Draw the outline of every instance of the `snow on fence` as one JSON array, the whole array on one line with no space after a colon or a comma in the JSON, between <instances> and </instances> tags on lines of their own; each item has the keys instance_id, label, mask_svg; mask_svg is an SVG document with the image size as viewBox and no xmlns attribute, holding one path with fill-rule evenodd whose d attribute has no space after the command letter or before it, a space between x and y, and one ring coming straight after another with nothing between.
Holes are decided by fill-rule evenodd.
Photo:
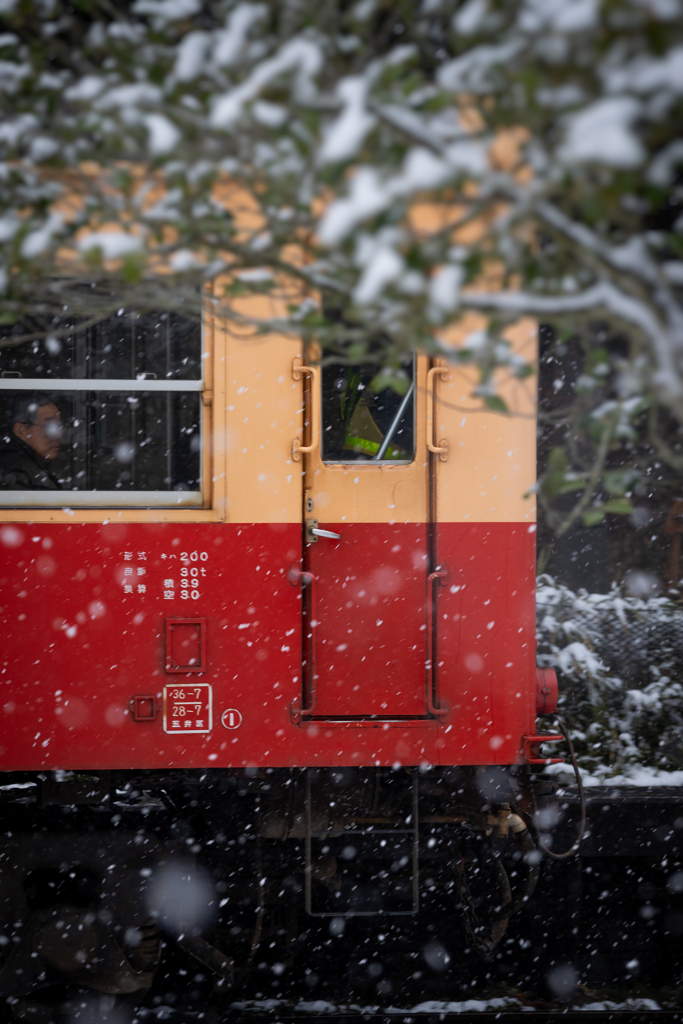
<instances>
[{"instance_id":1,"label":"snow on fence","mask_svg":"<svg viewBox=\"0 0 683 1024\"><path fill-rule=\"evenodd\" d=\"M589 773L590 781L621 781L683 784L683 687L683 607L666 597L637 598L625 595L622 588L616 586L607 594L575 593L546 575L538 578L537 593L538 665L556 668L560 689L559 712L571 730L581 767Z\"/></svg>"}]
</instances>

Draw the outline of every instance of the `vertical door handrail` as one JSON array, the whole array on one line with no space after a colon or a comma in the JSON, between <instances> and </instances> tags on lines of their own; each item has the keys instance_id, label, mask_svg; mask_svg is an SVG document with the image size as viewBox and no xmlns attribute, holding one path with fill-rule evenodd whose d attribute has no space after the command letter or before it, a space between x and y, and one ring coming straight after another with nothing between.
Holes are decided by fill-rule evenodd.
<instances>
[{"instance_id":1,"label":"vertical door handrail","mask_svg":"<svg viewBox=\"0 0 683 1024\"><path fill-rule=\"evenodd\" d=\"M440 585L445 585L448 577L448 571L443 568L438 568L427 576L427 624L426 695L428 713L442 720L449 712L448 705L439 700L437 682L438 677L435 663L437 647L436 638L437 619L436 612L436 599L435 588Z\"/></svg>"},{"instance_id":2,"label":"vertical door handrail","mask_svg":"<svg viewBox=\"0 0 683 1024\"><path fill-rule=\"evenodd\" d=\"M289 572L289 580L292 585L307 588L309 597L308 604L308 615L306 628L309 654L306 659L308 672L304 672L302 667L302 699L295 698L290 707L292 721L296 724L300 721L302 715L314 713L316 703L315 680L315 647L317 622L315 604L315 587L316 577L310 571L304 571L293 565ZM308 688L305 684L308 679Z\"/></svg>"},{"instance_id":3,"label":"vertical door handrail","mask_svg":"<svg viewBox=\"0 0 683 1024\"><path fill-rule=\"evenodd\" d=\"M303 365L300 356L295 356L292 362L292 378L296 381L300 380L303 374L307 373L311 375L310 393L311 397L311 419L310 444L306 446L302 445L302 439L296 436L292 442L292 461L301 461L302 454L311 454L316 448L319 442L320 434L321 410L320 376L318 367Z\"/></svg>"},{"instance_id":4,"label":"vertical door handrail","mask_svg":"<svg viewBox=\"0 0 683 1024\"><path fill-rule=\"evenodd\" d=\"M435 377L439 376L441 380L447 380L449 376L449 371L446 367L437 366L430 369L427 376L427 427L426 434L428 450L433 453L439 456L440 461L446 461L448 457L448 442L444 439L440 440L438 446L434 444L434 436L435 430L434 417L435 385L434 381Z\"/></svg>"}]
</instances>

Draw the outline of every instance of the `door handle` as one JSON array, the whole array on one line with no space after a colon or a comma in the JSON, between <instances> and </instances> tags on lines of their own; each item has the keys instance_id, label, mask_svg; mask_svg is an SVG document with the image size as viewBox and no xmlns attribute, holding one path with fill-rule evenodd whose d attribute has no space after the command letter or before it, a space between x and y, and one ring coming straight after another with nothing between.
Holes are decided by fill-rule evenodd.
<instances>
[{"instance_id":1,"label":"door handle","mask_svg":"<svg viewBox=\"0 0 683 1024\"><path fill-rule=\"evenodd\" d=\"M299 437L293 438L291 452L293 461L300 462L302 454L311 454L317 446L320 434L320 428L321 410L320 406L321 400L319 382L319 371L317 367L301 365L301 357L295 356L292 362L292 378L296 381L300 380L304 373L309 373L311 377L311 424L310 439L311 443L307 446L303 446Z\"/></svg>"},{"instance_id":2,"label":"door handle","mask_svg":"<svg viewBox=\"0 0 683 1024\"><path fill-rule=\"evenodd\" d=\"M306 543L317 543L318 537L322 537L337 540L341 539L341 535L331 531L318 528L318 519L308 518L305 521L305 539Z\"/></svg>"},{"instance_id":3,"label":"door handle","mask_svg":"<svg viewBox=\"0 0 683 1024\"><path fill-rule=\"evenodd\" d=\"M444 439L440 440L439 446L434 446L434 390L435 388L434 379L438 374L442 380L447 380L449 375L449 369L442 367L433 367L428 371L427 380L427 429L426 433L428 450L433 453L439 455L439 459L443 462L447 461L448 455L448 442Z\"/></svg>"}]
</instances>

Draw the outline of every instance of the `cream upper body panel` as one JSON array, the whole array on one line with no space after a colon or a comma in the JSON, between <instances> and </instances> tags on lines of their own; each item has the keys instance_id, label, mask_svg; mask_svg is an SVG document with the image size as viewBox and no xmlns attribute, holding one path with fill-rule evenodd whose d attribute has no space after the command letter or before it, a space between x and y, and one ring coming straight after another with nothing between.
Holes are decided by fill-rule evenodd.
<instances>
[{"instance_id":1,"label":"cream upper body panel","mask_svg":"<svg viewBox=\"0 0 683 1024\"><path fill-rule=\"evenodd\" d=\"M283 335L241 336L225 323L216 329L225 330L225 428L227 519L233 522L301 522L304 486L314 501L314 515L322 522L428 523L431 514L426 496L430 460L426 444L428 359L417 356L415 419L415 460L409 464L324 463L320 450L319 417L314 415L304 431L304 387L308 382L308 401L320 401L320 395L312 396L310 378L294 379L291 365L301 351L301 340ZM535 497L531 489L536 479L536 414L535 377L520 381L501 370L496 383L510 411L507 415L487 410L473 392L478 380L476 370L442 362L446 373L434 382L434 440L445 439L449 448L446 461L434 457L438 499L435 518L442 522L535 522ZM537 326L531 321L522 321L506 332L513 348L531 362L535 361ZM296 462L292 457L292 441L305 437L314 450ZM468 321L448 337L456 347L473 326Z\"/></svg>"},{"instance_id":2,"label":"cream upper body panel","mask_svg":"<svg viewBox=\"0 0 683 1024\"><path fill-rule=\"evenodd\" d=\"M536 378L516 379L508 371L499 371L496 378L497 392L511 411L507 414L489 411L473 392L477 382L477 372L473 367L449 365L447 378L437 382L435 402L436 438L448 441L448 459L437 466L438 492L437 519L443 522L536 522L536 496L532 489L536 479ZM514 350L532 364L536 363L537 323L524 319L504 332ZM471 331L485 326L486 321L467 317L449 333L448 340L456 348Z\"/></svg>"},{"instance_id":3,"label":"cream upper body panel","mask_svg":"<svg viewBox=\"0 0 683 1024\"><path fill-rule=\"evenodd\" d=\"M256 335L252 332L238 333L234 325L222 321L216 327L225 333L225 427L227 518L229 522L250 523L287 523L302 522L302 463L292 460L292 443L296 435L300 437L303 430L302 383L293 379L292 364L302 347L300 339L280 334ZM258 298L258 304L267 303L268 299Z\"/></svg>"}]
</instances>

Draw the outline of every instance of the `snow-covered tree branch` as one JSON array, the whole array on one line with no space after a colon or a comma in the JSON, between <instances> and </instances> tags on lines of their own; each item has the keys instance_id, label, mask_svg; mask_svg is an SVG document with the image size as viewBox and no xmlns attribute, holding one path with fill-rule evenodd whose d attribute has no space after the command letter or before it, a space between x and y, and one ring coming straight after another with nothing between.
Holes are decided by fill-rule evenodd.
<instances>
[{"instance_id":1,"label":"snow-covered tree branch","mask_svg":"<svg viewBox=\"0 0 683 1024\"><path fill-rule=\"evenodd\" d=\"M372 0L345 5L317 0L133 0L3 0L0 4L0 281L6 344L28 337L22 314L98 316L119 306L200 310L206 282L216 282L214 297L224 314L235 316L232 294L278 294L278 321L257 326L293 330L346 357L395 362L419 345L444 355L444 329L474 309L490 316L490 345L464 344L458 358L478 361L490 378L498 359L512 367L499 338L507 323L528 314L571 332L596 322L628 333L630 349L613 379L624 419L660 407L683 423L683 217L679 208L683 159L683 5L678 0L408 0L388 5Z\"/></svg>"}]
</instances>

